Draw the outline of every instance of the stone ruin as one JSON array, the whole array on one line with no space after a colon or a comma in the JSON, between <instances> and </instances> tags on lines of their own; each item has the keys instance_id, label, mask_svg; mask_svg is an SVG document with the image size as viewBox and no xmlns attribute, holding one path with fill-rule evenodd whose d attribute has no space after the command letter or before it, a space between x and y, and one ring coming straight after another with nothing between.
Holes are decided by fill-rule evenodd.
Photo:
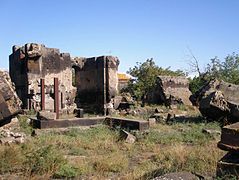
<instances>
[{"instance_id":1,"label":"stone ruin","mask_svg":"<svg viewBox=\"0 0 239 180\"><path fill-rule=\"evenodd\" d=\"M222 122L222 124L231 124L238 121L239 115L239 85L236 85L215 79L210 81L201 88L194 94L190 97L190 99L193 104L193 105L198 106L201 113L204 116L209 120Z\"/></svg>"},{"instance_id":2,"label":"stone ruin","mask_svg":"<svg viewBox=\"0 0 239 180\"><path fill-rule=\"evenodd\" d=\"M107 108L113 107L112 103L112 99L117 93L117 84L118 86L117 72L119 63L119 59L117 57L109 56L104 56L89 58L71 58L69 53L61 53L58 49L45 47L43 44L29 43L21 47L13 46L12 53L9 57L9 69L11 78L15 85L17 94L23 103L22 108L30 110L32 109L37 111L42 110L50 111L51 112L56 111L56 107L55 100L59 101L58 105L61 113L73 113L73 110L79 107L87 108L87 106L96 107L96 111L105 114ZM54 89L56 81L57 83L58 90ZM56 97L55 91L59 94Z\"/></svg>"},{"instance_id":3,"label":"stone ruin","mask_svg":"<svg viewBox=\"0 0 239 180\"><path fill-rule=\"evenodd\" d=\"M74 108L74 99L76 91L76 88L72 86L72 67L71 58L69 53L60 53L59 49L52 48L48 48L41 44L29 43L21 47L13 46L12 53L9 57L9 61L10 69L9 67L10 75L12 80L15 84L17 93L23 103L23 108L31 110L31 109L38 110L43 109L52 111L54 106L54 78L57 78L59 82L59 95L60 109L69 109L72 105ZM41 79L45 80L43 84L45 91L45 99L44 108L41 102Z\"/></svg>"},{"instance_id":4,"label":"stone ruin","mask_svg":"<svg viewBox=\"0 0 239 180\"><path fill-rule=\"evenodd\" d=\"M146 102L153 104L163 104L169 106L173 104L180 104L191 105L189 98L191 94L191 93L189 89L189 82L187 78L182 76L178 77L166 76L158 76L155 88L152 89L148 94L146 98Z\"/></svg>"},{"instance_id":5,"label":"stone ruin","mask_svg":"<svg viewBox=\"0 0 239 180\"><path fill-rule=\"evenodd\" d=\"M109 56L99 56L101 57L85 58L74 58L74 63L73 67L75 70L75 82L77 89L77 97L76 101L78 106L87 109L92 109L97 112L102 112L107 113L107 109L113 108L113 103L112 99L117 95L118 91L118 80L117 75L119 60L117 57Z\"/></svg>"},{"instance_id":6,"label":"stone ruin","mask_svg":"<svg viewBox=\"0 0 239 180\"><path fill-rule=\"evenodd\" d=\"M239 122L223 127L222 129L221 140L218 144L218 146L220 149L228 152L222 159L218 161L217 166L217 176L222 177L224 177L228 175L232 175L237 178L239 178L239 140L238 142L239 136Z\"/></svg>"},{"instance_id":7,"label":"stone ruin","mask_svg":"<svg viewBox=\"0 0 239 180\"><path fill-rule=\"evenodd\" d=\"M14 85L11 81L9 74L5 71L0 71L0 125L6 123L1 120L7 120L11 119L14 115L18 114L21 110L21 105L22 103L16 94Z\"/></svg>"}]
</instances>

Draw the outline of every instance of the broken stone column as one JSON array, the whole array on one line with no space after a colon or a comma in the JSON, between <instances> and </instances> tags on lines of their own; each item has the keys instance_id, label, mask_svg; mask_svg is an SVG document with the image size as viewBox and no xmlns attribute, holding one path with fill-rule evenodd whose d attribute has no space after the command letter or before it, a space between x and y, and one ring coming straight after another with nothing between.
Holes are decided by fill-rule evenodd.
<instances>
[{"instance_id":1,"label":"broken stone column","mask_svg":"<svg viewBox=\"0 0 239 180\"><path fill-rule=\"evenodd\" d=\"M222 122L224 124L231 124L238 121L239 117L239 86L229 83L223 82L225 81L220 81L215 79L210 81L201 88L194 94L190 97L190 99L193 104L194 105L198 106L201 113L204 116L209 120Z\"/></svg>"},{"instance_id":2,"label":"broken stone column","mask_svg":"<svg viewBox=\"0 0 239 180\"><path fill-rule=\"evenodd\" d=\"M54 78L59 78L59 93L60 109L66 113L71 112L73 113L75 107L74 100L76 92L76 88L72 84L72 63L71 58L69 53L60 53L59 49L53 48L49 48L42 44L28 43L21 47L13 46L13 53L9 56L10 74L12 80L16 86L16 91L23 103L23 108L28 109L41 110L41 79L44 79L45 99L45 111L54 111Z\"/></svg>"},{"instance_id":3,"label":"broken stone column","mask_svg":"<svg viewBox=\"0 0 239 180\"><path fill-rule=\"evenodd\" d=\"M74 65L76 81L75 81L77 89L77 103L78 107L84 108L84 110L94 112L106 113L108 107L112 107L112 98L115 97L118 91L117 86L118 88L118 81L117 72L119 63L119 59L117 57L109 56L99 56L101 57L85 58L74 58L75 65Z\"/></svg>"},{"instance_id":4,"label":"broken stone column","mask_svg":"<svg viewBox=\"0 0 239 180\"><path fill-rule=\"evenodd\" d=\"M239 178L239 122L237 123L226 126L222 128L221 140L218 144L218 147L223 150L228 151L228 153L220 160L219 161L217 165L217 176L222 176L222 177L226 175L232 175L238 178Z\"/></svg>"},{"instance_id":5,"label":"broken stone column","mask_svg":"<svg viewBox=\"0 0 239 180\"><path fill-rule=\"evenodd\" d=\"M182 76L177 77L169 76L158 76L155 88L152 89L148 94L146 98L146 102L153 104L163 104L167 105L178 104L192 105L189 99L191 95L191 93L189 89L189 82L187 78Z\"/></svg>"},{"instance_id":6,"label":"broken stone column","mask_svg":"<svg viewBox=\"0 0 239 180\"><path fill-rule=\"evenodd\" d=\"M9 75L8 72L4 71L0 71L0 121L6 119L8 119L17 114L21 111L21 105L22 103L18 97L15 91L15 87L13 83L12 83ZM1 122L0 124L1 126Z\"/></svg>"}]
</instances>

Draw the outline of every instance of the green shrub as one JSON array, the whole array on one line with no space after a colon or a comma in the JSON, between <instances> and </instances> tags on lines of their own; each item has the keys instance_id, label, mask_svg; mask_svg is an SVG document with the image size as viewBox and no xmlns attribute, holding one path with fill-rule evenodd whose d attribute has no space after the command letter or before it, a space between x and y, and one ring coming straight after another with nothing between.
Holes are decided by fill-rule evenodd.
<instances>
[{"instance_id":1,"label":"green shrub","mask_svg":"<svg viewBox=\"0 0 239 180\"><path fill-rule=\"evenodd\" d=\"M54 177L57 178L72 178L77 176L78 175L77 170L77 169L73 167L68 164L63 164L65 165L61 165L58 171L55 172Z\"/></svg>"},{"instance_id":2,"label":"green shrub","mask_svg":"<svg viewBox=\"0 0 239 180\"><path fill-rule=\"evenodd\" d=\"M31 152L27 151L24 152L26 152L25 156L26 156L25 167L26 173L32 175L36 174L41 175L45 175L47 174L52 175L62 167L66 162L59 150L55 149L54 149L52 145L49 145L38 148L34 147Z\"/></svg>"}]
</instances>

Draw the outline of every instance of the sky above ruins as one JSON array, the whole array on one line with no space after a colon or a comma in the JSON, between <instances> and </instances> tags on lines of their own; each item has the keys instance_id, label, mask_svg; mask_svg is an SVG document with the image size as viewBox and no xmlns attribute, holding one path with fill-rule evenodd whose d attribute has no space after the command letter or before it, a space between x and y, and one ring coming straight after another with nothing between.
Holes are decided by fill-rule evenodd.
<instances>
[{"instance_id":1,"label":"sky above ruins","mask_svg":"<svg viewBox=\"0 0 239 180\"><path fill-rule=\"evenodd\" d=\"M149 58L153 58L159 66L185 70L189 68L188 63L190 56L188 49L189 47L199 61L202 68L212 58L216 56L222 59L227 55L233 52L239 53L239 35L238 14L239 0L233 0L144 0L71 0L67 1L61 0L43 0L37 1L23 0L0 0L0 7L1 30L0 37L0 68L8 69L8 57L11 52L11 48L13 44L22 45L29 42L35 42L44 44L48 47L58 48L63 52L68 52L73 56L86 56L112 55L120 57L120 61L119 71L124 72L137 63L135 62L142 62Z\"/></svg>"}]
</instances>

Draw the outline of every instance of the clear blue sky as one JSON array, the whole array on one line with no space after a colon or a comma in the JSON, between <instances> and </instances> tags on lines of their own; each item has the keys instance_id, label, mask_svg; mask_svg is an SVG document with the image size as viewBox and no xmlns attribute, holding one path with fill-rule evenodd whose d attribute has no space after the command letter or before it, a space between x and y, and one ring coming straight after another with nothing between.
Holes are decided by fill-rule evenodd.
<instances>
[{"instance_id":1,"label":"clear blue sky","mask_svg":"<svg viewBox=\"0 0 239 180\"><path fill-rule=\"evenodd\" d=\"M8 68L8 56L11 52L11 48L13 44L22 45L28 42L33 42L42 43L49 47L59 48L63 52L68 52L73 56L94 56L111 54L119 57L121 59L119 70L125 72L130 67L149 58L153 57L159 66L166 67L170 66L174 69L181 69L183 70L188 68L187 62L189 53L186 47L190 47L202 67L212 58L216 56L223 58L228 54L234 52L239 53L239 13L238 15L239 4L239 0L41 0L37 1L23 0L0 0L0 68Z\"/></svg>"}]
</instances>

